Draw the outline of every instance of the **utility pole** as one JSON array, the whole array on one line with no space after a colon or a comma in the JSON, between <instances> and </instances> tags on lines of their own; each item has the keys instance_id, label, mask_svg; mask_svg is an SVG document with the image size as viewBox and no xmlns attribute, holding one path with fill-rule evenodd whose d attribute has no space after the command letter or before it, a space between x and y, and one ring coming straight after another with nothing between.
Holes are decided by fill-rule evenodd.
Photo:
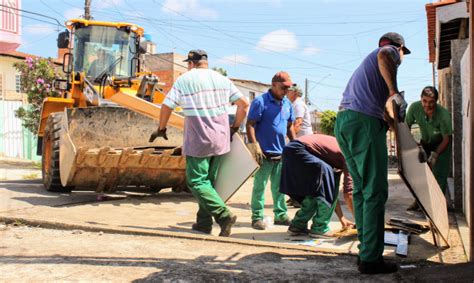
<instances>
[{"instance_id":1,"label":"utility pole","mask_svg":"<svg viewBox=\"0 0 474 283\"><path fill-rule=\"evenodd\" d=\"M85 0L85 4L84 9L85 10L84 17L86 20L90 20L91 19L90 10L91 0Z\"/></svg>"},{"instance_id":2,"label":"utility pole","mask_svg":"<svg viewBox=\"0 0 474 283\"><path fill-rule=\"evenodd\" d=\"M309 105L308 89L308 80L309 79L305 78L305 104L308 105Z\"/></svg>"}]
</instances>

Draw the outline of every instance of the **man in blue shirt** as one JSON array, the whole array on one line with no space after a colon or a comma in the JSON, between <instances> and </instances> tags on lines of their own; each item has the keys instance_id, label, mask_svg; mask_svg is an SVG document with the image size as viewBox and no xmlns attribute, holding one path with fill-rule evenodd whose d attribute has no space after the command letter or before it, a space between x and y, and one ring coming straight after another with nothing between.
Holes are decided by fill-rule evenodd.
<instances>
[{"instance_id":1,"label":"man in blue shirt","mask_svg":"<svg viewBox=\"0 0 474 283\"><path fill-rule=\"evenodd\" d=\"M263 221L264 215L264 191L268 180L270 177L273 202L274 222L275 225L290 225L290 220L287 214L287 208L284 194L279 192L282 165L281 158L286 136L292 141L296 136L293 128L294 114L291 102L285 97L288 90L293 84L288 73L284 72L278 72L272 79L272 86L270 90L253 100L249 112L247 119L247 135L249 143L248 148L260 166L254 177L254 183L251 202L252 214L252 228L265 231L266 227Z\"/></svg>"},{"instance_id":2,"label":"man in blue shirt","mask_svg":"<svg viewBox=\"0 0 474 283\"><path fill-rule=\"evenodd\" d=\"M404 54L411 53L405 46L405 42L402 36L393 32L382 35L379 41L379 47L370 53L355 71L349 81L344 92L335 126L335 134L346 161L350 174L353 179L353 205L355 213L355 219L360 243L359 248L358 270L364 274L387 273L397 272L398 267L394 264L385 262L382 256L384 248L384 223L385 203L388 197L386 132L387 126L384 120L385 107L387 100L396 102L401 110L399 120L403 121L404 111L406 107L406 102L398 90L396 77L398 67L402 61Z\"/></svg>"}]
</instances>

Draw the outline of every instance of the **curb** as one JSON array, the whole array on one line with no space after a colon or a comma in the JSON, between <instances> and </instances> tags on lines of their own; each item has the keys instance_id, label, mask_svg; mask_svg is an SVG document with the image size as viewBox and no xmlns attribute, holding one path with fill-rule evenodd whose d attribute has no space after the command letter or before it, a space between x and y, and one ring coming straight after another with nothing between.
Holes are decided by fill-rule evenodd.
<instances>
[{"instance_id":1,"label":"curb","mask_svg":"<svg viewBox=\"0 0 474 283\"><path fill-rule=\"evenodd\" d=\"M178 232L169 232L165 231L153 232L122 229L104 228L73 224L69 224L56 222L52 222L41 220L35 220L16 217L0 216L0 221L9 224L19 222L28 226L39 227L48 229L65 230L80 230L88 232L101 232L111 234L146 236L177 238L191 240L197 240L230 244L236 244L249 246L274 248L288 250L294 250L319 253L323 253L327 255L341 255L356 256L356 254L352 254L345 251L332 249L289 244L283 243L275 243L256 240L250 240L224 237L201 235L196 235Z\"/></svg>"}]
</instances>

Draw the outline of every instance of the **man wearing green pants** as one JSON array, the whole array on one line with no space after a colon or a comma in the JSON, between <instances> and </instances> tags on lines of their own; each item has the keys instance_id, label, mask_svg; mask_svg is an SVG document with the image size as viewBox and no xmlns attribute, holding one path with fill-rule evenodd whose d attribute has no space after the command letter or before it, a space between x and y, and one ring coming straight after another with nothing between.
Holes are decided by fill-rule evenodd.
<instances>
[{"instance_id":1,"label":"man wearing green pants","mask_svg":"<svg viewBox=\"0 0 474 283\"><path fill-rule=\"evenodd\" d=\"M398 268L395 264L384 261L382 254L384 249L384 225L385 203L388 197L386 132L388 127L384 121L385 106L388 99L395 101L402 113L407 108L403 97L399 92L396 79L398 67L402 60L404 54L409 54L402 36L392 32L383 35L379 40L379 47L370 53L363 61L353 74L345 89L335 124L335 134L346 161L350 173L353 179L353 201L358 238L360 242L359 249L358 271L365 274L386 273L396 272Z\"/></svg>"},{"instance_id":2,"label":"man wearing green pants","mask_svg":"<svg viewBox=\"0 0 474 283\"><path fill-rule=\"evenodd\" d=\"M182 107L185 118L183 153L186 157L186 180L189 188L198 201L199 207L197 214L196 223L192 224L192 229L204 233L211 234L214 217L221 229L219 236L230 236L231 228L236 221L236 216L232 214L215 189L214 185L223 155L230 151L230 142L232 134L236 132L247 113L248 103L246 99L231 81L217 72L208 69L207 53L202 50L193 50L188 53L188 57L185 61L188 65L188 71L178 78L164 101L161 109L159 127L150 137L150 143L158 136L167 139L166 126L172 112L178 105ZM227 110L231 103L238 105L234 123L230 128Z\"/></svg>"},{"instance_id":3,"label":"man wearing green pants","mask_svg":"<svg viewBox=\"0 0 474 283\"><path fill-rule=\"evenodd\" d=\"M290 225L290 220L287 214L287 208L284 194L280 193L281 160L281 156L285 142L285 135L292 141L295 136L293 125L294 117L293 109L289 100L285 97L288 90L293 84L289 75L285 72L278 72L272 79L272 86L270 90L253 100L249 112L247 119L247 135L249 143L248 148L260 166L254 177L254 181L251 204L252 212L252 227L257 230L265 230L266 227L263 221L264 215L264 191L269 178L271 182L271 189L273 201L274 225Z\"/></svg>"},{"instance_id":4,"label":"man wearing green pants","mask_svg":"<svg viewBox=\"0 0 474 283\"><path fill-rule=\"evenodd\" d=\"M427 86L422 91L420 101L414 103L410 105L405 121L410 128L414 123L418 124L421 134L421 139L420 143L425 153L429 157L427 161L438 183L444 194L446 194L447 186L447 180L449 172L449 165L451 154L451 137L453 132L451 116L448 110L437 104L438 96L438 91L433 86ZM409 208L409 210L414 210L418 208L416 201Z\"/></svg>"},{"instance_id":5,"label":"man wearing green pants","mask_svg":"<svg viewBox=\"0 0 474 283\"><path fill-rule=\"evenodd\" d=\"M301 207L296 213L288 229L288 233L292 236L301 235L309 235L310 237L317 238L333 237L334 233L330 231L329 223L334 210L339 218L343 227L350 227L354 224L345 218L338 202L339 182L342 170L344 173L344 195L349 189L352 193L352 180L347 171L344 158L337 145L336 139L331 136L316 134L303 136L287 144L284 149L282 158L283 162L280 192L287 194L293 199L301 203ZM308 230L308 222L312 219L312 224L310 230ZM350 200L352 201L352 194Z\"/></svg>"}]
</instances>

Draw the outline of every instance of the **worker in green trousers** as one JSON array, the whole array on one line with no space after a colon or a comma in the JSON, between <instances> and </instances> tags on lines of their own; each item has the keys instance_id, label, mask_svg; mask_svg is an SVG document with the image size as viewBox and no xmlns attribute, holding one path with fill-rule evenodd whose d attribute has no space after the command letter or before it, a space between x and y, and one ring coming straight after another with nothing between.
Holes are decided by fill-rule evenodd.
<instances>
[{"instance_id":1,"label":"worker in green trousers","mask_svg":"<svg viewBox=\"0 0 474 283\"><path fill-rule=\"evenodd\" d=\"M405 54L410 54L401 35L392 31L383 35L379 40L378 48L372 51L363 61L353 74L344 91L335 125L335 136L342 151L354 183L353 196L353 201L358 237L360 241L358 267L359 272L365 274L388 273L396 272L398 268L396 264L385 261L383 257L384 243L384 223L385 205L388 195L386 134L388 127L384 120L392 122L396 114L399 121L403 121L407 105L402 94L398 89L397 82L397 70L402 61ZM393 105L394 102L398 107L398 113L389 112L390 120L386 114L385 105Z\"/></svg>"}]
</instances>

